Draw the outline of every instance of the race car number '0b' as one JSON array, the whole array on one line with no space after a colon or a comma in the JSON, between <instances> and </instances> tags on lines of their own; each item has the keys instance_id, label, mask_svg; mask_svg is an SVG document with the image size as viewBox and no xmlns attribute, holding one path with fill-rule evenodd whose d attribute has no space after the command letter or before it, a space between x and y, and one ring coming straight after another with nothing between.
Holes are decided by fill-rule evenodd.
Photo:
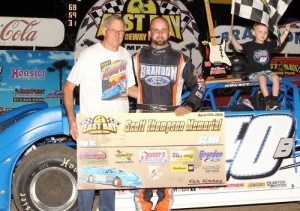
<instances>
[{"instance_id":1,"label":"race car number '0b'","mask_svg":"<svg viewBox=\"0 0 300 211\"><path fill-rule=\"evenodd\" d=\"M226 155L227 175L239 179L262 178L274 174L278 169L281 163L282 159L290 155L292 148L292 139L288 139L292 137L295 129L294 128L292 117L288 114L264 114L255 116L254 115L232 116L226 116L226 138L225 136L226 144ZM274 156L275 153L278 156Z\"/></svg>"}]
</instances>

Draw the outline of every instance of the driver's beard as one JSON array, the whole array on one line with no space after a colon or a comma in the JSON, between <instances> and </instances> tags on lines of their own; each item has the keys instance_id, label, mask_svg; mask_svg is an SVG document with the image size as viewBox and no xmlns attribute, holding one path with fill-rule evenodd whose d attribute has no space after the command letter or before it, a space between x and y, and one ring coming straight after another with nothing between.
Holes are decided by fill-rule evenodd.
<instances>
[{"instance_id":1,"label":"driver's beard","mask_svg":"<svg viewBox=\"0 0 300 211\"><path fill-rule=\"evenodd\" d=\"M163 46L167 44L168 42L168 40L159 41L155 40L152 40L152 43L158 46Z\"/></svg>"}]
</instances>

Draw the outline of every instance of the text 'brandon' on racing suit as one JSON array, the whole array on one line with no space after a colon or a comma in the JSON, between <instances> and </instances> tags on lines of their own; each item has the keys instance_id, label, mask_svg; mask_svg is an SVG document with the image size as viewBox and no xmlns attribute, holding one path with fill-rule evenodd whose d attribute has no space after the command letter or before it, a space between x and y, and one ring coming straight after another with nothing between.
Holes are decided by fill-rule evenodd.
<instances>
[{"instance_id":1,"label":"text 'brandon' on racing suit","mask_svg":"<svg viewBox=\"0 0 300 211\"><path fill-rule=\"evenodd\" d=\"M194 67L189 58L179 51L172 49L170 44L167 48L157 49L150 47L143 47L133 58L134 66L138 87L137 112L171 112L181 105L182 101L182 93L184 85L191 93L185 102L185 106L189 106L194 111L198 111L205 92L205 88L203 80L199 79L197 75ZM158 200L155 209L161 211L170 210L173 203L173 188L158 188L157 190ZM139 189L141 190L136 190L134 199L136 208L138 210L151 210L152 206L151 199L153 195L152 189Z\"/></svg>"}]
</instances>

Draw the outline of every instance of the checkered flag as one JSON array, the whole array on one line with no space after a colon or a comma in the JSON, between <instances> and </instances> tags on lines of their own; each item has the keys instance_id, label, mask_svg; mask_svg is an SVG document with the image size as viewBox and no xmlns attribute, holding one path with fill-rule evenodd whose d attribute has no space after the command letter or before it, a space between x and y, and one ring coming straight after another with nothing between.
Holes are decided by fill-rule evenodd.
<instances>
[{"instance_id":1,"label":"checkered flag","mask_svg":"<svg viewBox=\"0 0 300 211\"><path fill-rule=\"evenodd\" d=\"M102 15L105 13L113 14L117 13L121 13L121 12L123 9L123 5L124 3L120 0L113 0L107 2L101 6L96 6L91 9L88 14L89 16L86 17L81 23L79 31L84 28L86 29L81 31L84 32L85 32L95 25L98 27L100 24L102 20ZM78 34L77 37L77 41L81 39L84 34L85 33L81 34Z\"/></svg>"},{"instance_id":2,"label":"checkered flag","mask_svg":"<svg viewBox=\"0 0 300 211\"><path fill-rule=\"evenodd\" d=\"M253 20L253 21L265 24L274 35L278 37L279 32L278 29L278 25L277 27L278 22L286 10L288 6L291 2L293 0L233 0L232 4L231 13L246 19Z\"/></svg>"},{"instance_id":3,"label":"checkered flag","mask_svg":"<svg viewBox=\"0 0 300 211\"><path fill-rule=\"evenodd\" d=\"M175 5L168 1L169 2L163 2L163 0L160 6L160 11L162 14L173 15L180 15L181 22L180 24L181 28L181 32L182 32L186 29L192 33L197 39L199 35L199 31L196 23L191 25L193 26L191 28L189 25L190 21L192 21L192 17L190 15L189 11L185 11L181 8L178 7L180 6Z\"/></svg>"},{"instance_id":4,"label":"checkered flag","mask_svg":"<svg viewBox=\"0 0 300 211\"><path fill-rule=\"evenodd\" d=\"M113 118L109 117L107 117L107 121L108 123L112 123L116 125L116 127L119 127L121 123L117 121Z\"/></svg>"},{"instance_id":5,"label":"checkered flag","mask_svg":"<svg viewBox=\"0 0 300 211\"><path fill-rule=\"evenodd\" d=\"M87 118L83 121L81 123L80 121L80 126L83 127L86 125L91 124L93 122L93 118L91 117Z\"/></svg>"}]
</instances>

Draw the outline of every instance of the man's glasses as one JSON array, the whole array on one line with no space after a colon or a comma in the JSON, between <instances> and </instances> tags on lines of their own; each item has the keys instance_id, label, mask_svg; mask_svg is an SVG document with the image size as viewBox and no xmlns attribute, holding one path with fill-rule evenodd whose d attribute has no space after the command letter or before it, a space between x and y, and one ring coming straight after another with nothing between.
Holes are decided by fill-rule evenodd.
<instances>
[{"instance_id":1,"label":"man's glasses","mask_svg":"<svg viewBox=\"0 0 300 211\"><path fill-rule=\"evenodd\" d=\"M120 35L124 35L125 33L125 31L119 31L114 29L110 29L106 27L104 27L108 29L106 30L108 30L114 35L119 34Z\"/></svg>"}]
</instances>

